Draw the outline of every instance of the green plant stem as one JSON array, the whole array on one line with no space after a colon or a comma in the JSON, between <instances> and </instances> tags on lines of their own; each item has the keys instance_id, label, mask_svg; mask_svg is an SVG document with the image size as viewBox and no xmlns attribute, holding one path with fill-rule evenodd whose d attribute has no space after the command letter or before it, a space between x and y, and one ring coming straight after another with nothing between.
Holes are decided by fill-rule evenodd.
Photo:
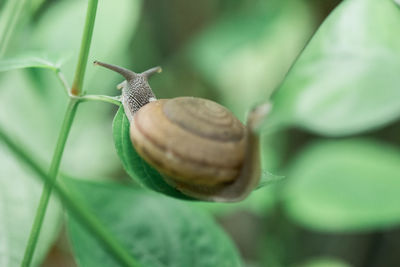
<instances>
[{"instance_id":1,"label":"green plant stem","mask_svg":"<svg viewBox=\"0 0 400 267\"><path fill-rule=\"evenodd\" d=\"M119 106L121 105L121 103L120 96L97 95L89 95L75 96L70 94L70 88L66 79L65 78L64 74L62 73L60 69L56 69L56 73L57 77L61 83L64 90L67 94L68 96L77 100L80 102L98 101L102 102L109 103Z\"/></svg>"},{"instance_id":2,"label":"green plant stem","mask_svg":"<svg viewBox=\"0 0 400 267\"><path fill-rule=\"evenodd\" d=\"M97 8L98 0L89 0L84 31L83 32L82 41L80 51L78 64L76 70L74 79L71 90L71 95L78 96L82 94L82 86L88 58L89 52L92 36L95 20Z\"/></svg>"},{"instance_id":3,"label":"green plant stem","mask_svg":"<svg viewBox=\"0 0 400 267\"><path fill-rule=\"evenodd\" d=\"M26 267L30 266L37 243L43 221L47 208L52 189L58 173L64 148L75 116L77 107L79 103L78 99L70 98L67 110L65 114L62 126L49 170L49 175L50 179L45 183L35 218L24 255L23 261L21 266ZM74 81L70 94L75 95L81 95L83 80L86 67L96 14L98 0L89 0L84 29L82 39L80 53L76 69ZM63 84L64 87L68 87L66 81L62 75L60 77L60 72L57 72L57 75Z\"/></svg>"},{"instance_id":4,"label":"green plant stem","mask_svg":"<svg viewBox=\"0 0 400 267\"><path fill-rule=\"evenodd\" d=\"M139 265L132 257L126 249L113 236L103 224L99 221L97 217L93 215L85 205L72 196L70 192L63 186L58 183L54 183L53 178L49 175L46 172L40 165L33 161L33 160L29 153L24 150L22 145L18 141L18 144L12 140L6 132L0 127L0 140L3 140L10 150L29 167L47 184L53 184L54 189L67 209L81 224L88 231L101 242L105 249L106 249L119 261L122 266L135 267Z\"/></svg>"},{"instance_id":5,"label":"green plant stem","mask_svg":"<svg viewBox=\"0 0 400 267\"><path fill-rule=\"evenodd\" d=\"M60 164L64 149L71 127L74 118L76 113L78 101L74 100L70 100L65 115L62 125L60 133L54 153L50 167L48 175L50 179L45 183L41 196L39 204L34 221L30 234L24 256L21 266L29 267L31 263L36 246L47 208L53 185L55 181L58 174Z\"/></svg>"},{"instance_id":6,"label":"green plant stem","mask_svg":"<svg viewBox=\"0 0 400 267\"><path fill-rule=\"evenodd\" d=\"M85 96L78 97L76 98L83 102L90 101L99 101L113 104L119 106L121 105L120 97L115 97L104 95L83 95Z\"/></svg>"},{"instance_id":7,"label":"green plant stem","mask_svg":"<svg viewBox=\"0 0 400 267\"><path fill-rule=\"evenodd\" d=\"M56 69L55 74L56 72L57 77L61 83L64 90L68 97L69 95L70 97L70 86L69 86L67 81L64 75L61 71L60 69Z\"/></svg>"}]
</instances>

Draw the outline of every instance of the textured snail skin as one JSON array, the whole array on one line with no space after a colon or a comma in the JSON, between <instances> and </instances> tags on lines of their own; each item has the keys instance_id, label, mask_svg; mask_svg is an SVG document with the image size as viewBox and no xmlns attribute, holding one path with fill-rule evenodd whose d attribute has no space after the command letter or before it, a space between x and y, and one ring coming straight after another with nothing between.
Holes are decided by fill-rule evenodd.
<instances>
[{"instance_id":1,"label":"textured snail skin","mask_svg":"<svg viewBox=\"0 0 400 267\"><path fill-rule=\"evenodd\" d=\"M136 73L124 68L110 64L95 61L94 64L102 66L108 68L117 72L124 76L126 80L117 87L122 90L121 98L125 113L131 123L134 113L137 111L143 106L151 101L156 100L156 98L150 87L148 83L148 78L153 74L161 71L161 67L155 67L146 71L142 73Z\"/></svg>"},{"instance_id":2,"label":"textured snail skin","mask_svg":"<svg viewBox=\"0 0 400 267\"><path fill-rule=\"evenodd\" d=\"M239 201L245 198L258 184L261 173L260 164L259 137L256 131L257 125L269 111L270 106L263 106L250 112L245 126L228 110L215 102L201 98L183 97L156 100L147 80L150 75L160 71L159 67L153 68L141 74L137 74L129 70L105 63L97 62L94 63L113 70L123 75L127 81L121 84L124 109L130 122L130 134L131 140L136 150L145 160L162 174L166 182L186 195L202 200L212 201L229 202Z\"/></svg>"}]
</instances>

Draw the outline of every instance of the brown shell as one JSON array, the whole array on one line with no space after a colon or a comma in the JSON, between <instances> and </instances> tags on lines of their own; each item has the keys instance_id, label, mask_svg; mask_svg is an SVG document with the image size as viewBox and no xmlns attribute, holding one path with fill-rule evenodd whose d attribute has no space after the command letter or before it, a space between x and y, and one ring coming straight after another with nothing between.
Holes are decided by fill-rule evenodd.
<instances>
[{"instance_id":1,"label":"brown shell","mask_svg":"<svg viewBox=\"0 0 400 267\"><path fill-rule=\"evenodd\" d=\"M177 98L157 100L146 105L136 112L130 127L130 135L137 152L159 171L178 183L207 188L218 188L223 185L232 182L238 176L243 163L246 151L247 129L231 112L222 106L212 101L204 99L191 97L181 97Z\"/></svg>"}]
</instances>

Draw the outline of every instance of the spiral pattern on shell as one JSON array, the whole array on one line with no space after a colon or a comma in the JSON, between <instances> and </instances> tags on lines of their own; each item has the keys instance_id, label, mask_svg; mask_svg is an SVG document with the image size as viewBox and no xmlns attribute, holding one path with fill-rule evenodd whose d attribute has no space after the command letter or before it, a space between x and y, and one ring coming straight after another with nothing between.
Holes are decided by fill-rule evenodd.
<instances>
[{"instance_id":1,"label":"spiral pattern on shell","mask_svg":"<svg viewBox=\"0 0 400 267\"><path fill-rule=\"evenodd\" d=\"M130 133L131 139L138 153L162 173L167 175L174 185L181 184L197 187L203 187L203 191L213 191L220 187L233 182L240 172L245 157L247 129L231 112L224 107L212 101L204 99L191 97L179 97L171 99L161 99L150 103L142 107L135 115L130 127Z\"/></svg>"}]
</instances>

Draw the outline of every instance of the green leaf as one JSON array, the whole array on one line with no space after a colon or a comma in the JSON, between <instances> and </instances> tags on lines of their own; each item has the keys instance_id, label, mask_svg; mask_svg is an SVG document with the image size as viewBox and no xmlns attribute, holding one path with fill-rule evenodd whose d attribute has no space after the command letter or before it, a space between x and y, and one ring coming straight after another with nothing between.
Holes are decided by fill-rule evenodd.
<instances>
[{"instance_id":1,"label":"green leaf","mask_svg":"<svg viewBox=\"0 0 400 267\"><path fill-rule=\"evenodd\" d=\"M261 189L265 187L275 183L282 182L285 178L285 176L277 175L275 175L265 170L263 170L261 174L261 176L259 184L256 189L256 190Z\"/></svg>"},{"instance_id":2,"label":"green leaf","mask_svg":"<svg viewBox=\"0 0 400 267\"><path fill-rule=\"evenodd\" d=\"M39 93L32 84L32 80L28 76L28 72L22 72L18 71L5 73L0 80L0 124L5 128L11 130L16 137L26 141L27 148L45 162L50 162L57 136L57 133L61 126L63 111L65 108L65 100L59 101L65 96L61 90L52 90L49 99L45 95Z\"/></svg>"},{"instance_id":3,"label":"green leaf","mask_svg":"<svg viewBox=\"0 0 400 267\"><path fill-rule=\"evenodd\" d=\"M132 178L140 184L150 189L175 197L185 199L190 199L166 183L160 173L150 166L138 155L131 142L129 132L129 122L124 112L123 107L120 107L113 121L113 132L115 148L124 168L131 178Z\"/></svg>"},{"instance_id":4,"label":"green leaf","mask_svg":"<svg viewBox=\"0 0 400 267\"><path fill-rule=\"evenodd\" d=\"M325 21L307 47L274 98L274 110L272 117L275 122L286 123L299 126L324 135L333 136L339 136L353 134L362 132L383 126L399 118L400 112L400 92L399 88L400 80L400 35L396 33L400 27L400 10L392 0L349 0L342 3Z\"/></svg>"},{"instance_id":5,"label":"green leaf","mask_svg":"<svg viewBox=\"0 0 400 267\"><path fill-rule=\"evenodd\" d=\"M219 20L212 24L194 40L188 50L188 56L193 65L204 78L215 87L221 103L229 108L239 119L244 120L246 111L262 100L266 101L272 92L280 82L295 58L315 29L316 25L308 1L290 0L275 0L273 1L260 1L252 4L251 8L241 9L236 12L227 12Z\"/></svg>"},{"instance_id":6,"label":"green leaf","mask_svg":"<svg viewBox=\"0 0 400 267\"><path fill-rule=\"evenodd\" d=\"M90 207L96 215L127 248L142 266L180 266L184 267L189 266L209 267L220 266L240 266L240 260L237 252L231 241L209 216L194 208L187 206L185 202L180 201L147 191L143 191L129 187L113 184L86 182L68 179L66 183L69 188L80 196L82 201ZM119 266L102 248L91 235L82 228L77 221L69 217L68 224L68 230L77 262L79 266Z\"/></svg>"},{"instance_id":7,"label":"green leaf","mask_svg":"<svg viewBox=\"0 0 400 267\"><path fill-rule=\"evenodd\" d=\"M0 144L0 242L0 266L15 267L20 266L28 240L29 235L36 212L42 188L42 184L33 179L31 173L23 168L7 151L3 144ZM62 215L59 203L52 199L48 208L40 237L33 261L33 266L39 266L57 237L60 229L61 215Z\"/></svg>"},{"instance_id":8,"label":"green leaf","mask_svg":"<svg viewBox=\"0 0 400 267\"><path fill-rule=\"evenodd\" d=\"M400 224L400 206L390 203L400 203L400 150L371 140L355 139L340 141L321 141L313 144L300 153L289 170L288 179L284 196L284 205L287 213L293 220L310 228L326 231L350 231L382 228Z\"/></svg>"},{"instance_id":9,"label":"green leaf","mask_svg":"<svg viewBox=\"0 0 400 267\"><path fill-rule=\"evenodd\" d=\"M40 52L34 52L30 53L26 53L12 58L5 58L0 60L0 72L24 68L45 68L50 69L56 71L60 68L61 63L59 59L56 60L52 59L48 56L44 55Z\"/></svg>"}]
</instances>

